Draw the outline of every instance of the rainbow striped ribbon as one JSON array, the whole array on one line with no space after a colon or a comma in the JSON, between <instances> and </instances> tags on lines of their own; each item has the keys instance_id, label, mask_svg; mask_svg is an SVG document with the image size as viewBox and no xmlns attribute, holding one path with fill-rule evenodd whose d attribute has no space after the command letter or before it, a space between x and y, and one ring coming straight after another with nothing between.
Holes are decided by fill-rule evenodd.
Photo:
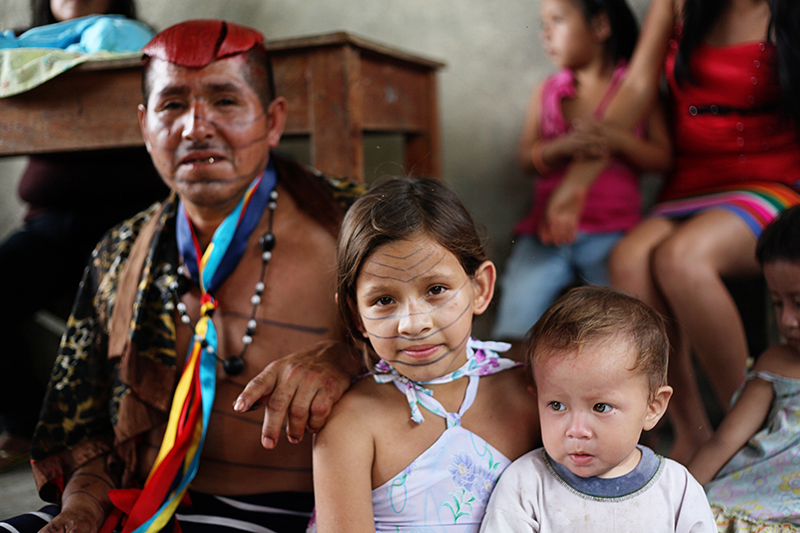
<instances>
[{"instance_id":1,"label":"rainbow striped ribbon","mask_svg":"<svg viewBox=\"0 0 800 533\"><path fill-rule=\"evenodd\" d=\"M218 339L215 327L211 317L218 304L212 294L235 268L244 253L249 237L257 226L277 181L274 169L271 163L264 173L253 181L234 211L220 224L206 250L202 252L191 223L181 201L178 208L177 227L178 247L189 273L201 291L201 315L195 327L195 336L174 395L166 431L160 450L142 490L126 489L110 491L111 500L127 515L122 533L154 533L161 530L168 524L185 495L198 468L215 394Z\"/></svg>"}]
</instances>

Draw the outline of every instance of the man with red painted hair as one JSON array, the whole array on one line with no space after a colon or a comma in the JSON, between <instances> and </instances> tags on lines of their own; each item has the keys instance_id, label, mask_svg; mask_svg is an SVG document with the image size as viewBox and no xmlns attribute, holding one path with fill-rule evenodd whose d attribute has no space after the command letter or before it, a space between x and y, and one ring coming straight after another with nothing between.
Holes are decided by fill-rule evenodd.
<instances>
[{"instance_id":1,"label":"man with red painted hair","mask_svg":"<svg viewBox=\"0 0 800 533\"><path fill-rule=\"evenodd\" d=\"M360 190L348 182L327 178L272 154L282 135L287 115L286 100L274 93L269 60L259 32L217 19L182 22L161 32L144 48L143 101L138 113L144 140L157 170L173 192L168 199L118 226L100 242L86 271L55 366L33 442L33 468L41 498L58 504L43 532L90 533L122 526L124 532L225 530L303 531L313 505L309 431L321 429L331 408L360 368L352 349L344 343L335 310L335 243L343 211ZM31 530L30 515L14 526Z\"/></svg>"}]
</instances>

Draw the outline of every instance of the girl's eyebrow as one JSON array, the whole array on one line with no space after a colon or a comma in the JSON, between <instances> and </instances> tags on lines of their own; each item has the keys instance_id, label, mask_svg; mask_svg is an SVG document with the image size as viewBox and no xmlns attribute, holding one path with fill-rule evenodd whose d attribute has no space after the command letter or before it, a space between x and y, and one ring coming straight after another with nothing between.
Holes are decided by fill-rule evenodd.
<instances>
[{"instance_id":1,"label":"girl's eyebrow","mask_svg":"<svg viewBox=\"0 0 800 533\"><path fill-rule=\"evenodd\" d=\"M442 307L455 299L471 280L467 279L461 286L450 291L450 296L445 300L436 305L436 308ZM359 313L364 321L382 321L390 319L394 319L399 317L410 316L408 315L393 315L377 317L370 317L359 311ZM367 290L367 294L362 297L368 300L374 297ZM378 290L376 293L380 294L383 292Z\"/></svg>"},{"instance_id":2,"label":"girl's eyebrow","mask_svg":"<svg viewBox=\"0 0 800 533\"><path fill-rule=\"evenodd\" d=\"M385 285L381 284L370 284L360 297L368 300L378 295L386 294L387 292ZM357 297L359 296L357 293Z\"/></svg>"}]
</instances>

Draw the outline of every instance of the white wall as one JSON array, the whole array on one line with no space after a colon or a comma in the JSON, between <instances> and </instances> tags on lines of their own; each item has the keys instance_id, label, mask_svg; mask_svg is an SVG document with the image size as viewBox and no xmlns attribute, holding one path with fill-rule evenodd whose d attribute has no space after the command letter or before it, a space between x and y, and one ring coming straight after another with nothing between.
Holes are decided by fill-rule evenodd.
<instances>
[{"instance_id":1,"label":"white wall","mask_svg":"<svg viewBox=\"0 0 800 533\"><path fill-rule=\"evenodd\" d=\"M515 150L528 97L534 85L554 69L543 54L538 38L538 0L322 0L303 2L295 0L138 0L140 18L158 29L188 18L217 17L252 26L262 31L270 39L291 37L342 30L352 32L372 40L447 63L439 77L439 91L444 177L459 193L478 221L488 229L494 257L501 265L509 250L512 226L525 212L530 192L530 180L519 172L515 159ZM28 0L1 0L0 5L0 28L25 26L29 20ZM641 21L648 0L629 0ZM6 187L14 179L4 175L0 166L0 185ZM0 190L2 196L13 192Z\"/></svg>"}]
</instances>

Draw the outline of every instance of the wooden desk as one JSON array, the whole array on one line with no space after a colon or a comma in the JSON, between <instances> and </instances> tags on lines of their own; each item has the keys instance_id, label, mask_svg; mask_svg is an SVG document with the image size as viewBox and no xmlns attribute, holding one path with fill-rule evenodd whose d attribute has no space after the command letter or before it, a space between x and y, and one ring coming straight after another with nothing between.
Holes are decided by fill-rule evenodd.
<instances>
[{"instance_id":1,"label":"wooden desk","mask_svg":"<svg viewBox=\"0 0 800 533\"><path fill-rule=\"evenodd\" d=\"M397 51L344 32L267 42L267 48L271 51L277 92L288 99L289 113L286 134L309 136L311 165L333 175L363 179L363 133L368 132L401 133L404 137L404 168L415 175L441 176L441 163L436 78L436 71L444 64ZM134 146L143 145L135 108L141 101L141 63L139 59L85 63L27 92L0 100L0 156Z\"/></svg>"}]
</instances>

